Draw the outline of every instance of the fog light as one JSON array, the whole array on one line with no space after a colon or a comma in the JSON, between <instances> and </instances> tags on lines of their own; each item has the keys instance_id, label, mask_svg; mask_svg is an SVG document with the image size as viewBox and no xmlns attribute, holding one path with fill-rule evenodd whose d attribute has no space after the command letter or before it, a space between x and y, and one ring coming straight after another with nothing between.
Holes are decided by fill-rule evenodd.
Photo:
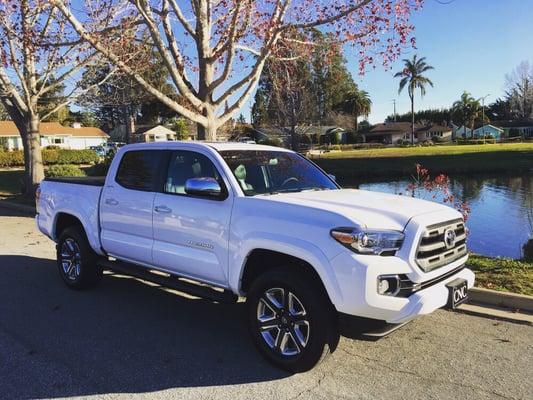
<instances>
[{"instance_id":1,"label":"fog light","mask_svg":"<svg viewBox=\"0 0 533 400\"><path fill-rule=\"evenodd\" d=\"M389 285L390 287L388 280L384 279L383 280L379 280L378 285L378 293L381 294L385 294L389 289Z\"/></svg>"},{"instance_id":2,"label":"fog light","mask_svg":"<svg viewBox=\"0 0 533 400\"><path fill-rule=\"evenodd\" d=\"M394 296L399 293L400 288L400 284L398 275L384 275L378 277L377 288L377 292L381 295Z\"/></svg>"}]
</instances>

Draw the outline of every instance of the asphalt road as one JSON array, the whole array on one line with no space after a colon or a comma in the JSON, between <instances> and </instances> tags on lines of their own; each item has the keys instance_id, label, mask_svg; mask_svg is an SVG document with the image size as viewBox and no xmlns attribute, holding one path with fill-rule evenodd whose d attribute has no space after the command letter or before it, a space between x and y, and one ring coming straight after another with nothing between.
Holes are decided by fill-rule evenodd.
<instances>
[{"instance_id":1,"label":"asphalt road","mask_svg":"<svg viewBox=\"0 0 533 400\"><path fill-rule=\"evenodd\" d=\"M108 275L96 290L85 292L71 291L63 286L55 268L53 243L36 232L33 220L0 208L0 398L50 398L84 396L112 398L243 399L325 399L338 398L363 399L533 399L533 327L443 311L420 319L376 342L342 339L337 349L325 363L305 374L290 375L270 367L256 352L247 334L243 316L243 304L222 305L191 298L128 278Z\"/></svg>"}]
</instances>

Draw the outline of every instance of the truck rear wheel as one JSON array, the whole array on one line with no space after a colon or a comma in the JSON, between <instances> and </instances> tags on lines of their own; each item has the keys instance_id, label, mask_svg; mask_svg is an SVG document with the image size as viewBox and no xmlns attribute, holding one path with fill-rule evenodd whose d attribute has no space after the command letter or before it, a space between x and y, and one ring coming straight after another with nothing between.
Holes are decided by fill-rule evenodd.
<instances>
[{"instance_id":1,"label":"truck rear wheel","mask_svg":"<svg viewBox=\"0 0 533 400\"><path fill-rule=\"evenodd\" d=\"M262 355L269 361L278 367L291 372L301 372L309 370L326 357L329 353L329 344L333 335L338 335L333 322L331 306L322 289L311 279L296 273L288 267L275 269L266 272L260 276L253 282L247 298L248 316L249 329L254 343Z\"/></svg>"},{"instance_id":2,"label":"truck rear wheel","mask_svg":"<svg viewBox=\"0 0 533 400\"><path fill-rule=\"evenodd\" d=\"M97 256L90 246L85 233L81 227L74 226L65 229L60 235L57 246L57 263L60 275L66 285L70 288L79 290L89 288L94 286L100 281L102 274L102 270L97 264Z\"/></svg>"}]
</instances>

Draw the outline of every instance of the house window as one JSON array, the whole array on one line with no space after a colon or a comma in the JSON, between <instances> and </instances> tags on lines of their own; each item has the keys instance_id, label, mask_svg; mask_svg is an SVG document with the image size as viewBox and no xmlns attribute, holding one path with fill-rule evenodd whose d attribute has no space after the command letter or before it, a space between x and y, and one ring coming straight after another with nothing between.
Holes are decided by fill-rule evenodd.
<instances>
[{"instance_id":1,"label":"house window","mask_svg":"<svg viewBox=\"0 0 533 400\"><path fill-rule=\"evenodd\" d=\"M64 142L64 138L60 137L55 137L54 139L53 137L52 143L55 144L63 144Z\"/></svg>"}]
</instances>

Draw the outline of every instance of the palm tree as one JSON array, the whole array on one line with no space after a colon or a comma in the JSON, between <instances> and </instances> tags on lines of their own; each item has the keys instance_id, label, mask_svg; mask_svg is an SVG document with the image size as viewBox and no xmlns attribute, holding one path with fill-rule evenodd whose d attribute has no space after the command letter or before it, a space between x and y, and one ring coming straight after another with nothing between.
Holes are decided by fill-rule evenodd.
<instances>
[{"instance_id":1,"label":"palm tree","mask_svg":"<svg viewBox=\"0 0 533 400\"><path fill-rule=\"evenodd\" d=\"M477 118L479 118L482 112L482 107L478 100L474 99L467 91L464 91L459 100L453 103L452 108L455 118L461 122L464 128L464 132L463 134L466 138L466 127L470 126L471 130L471 134L473 137L473 131L475 122Z\"/></svg>"},{"instance_id":2,"label":"palm tree","mask_svg":"<svg viewBox=\"0 0 533 400\"><path fill-rule=\"evenodd\" d=\"M350 113L354 116L354 132L357 133L358 131L358 119L361 115L366 117L370 114L372 103L368 92L357 88L353 89L347 94L346 98L342 104L343 111Z\"/></svg>"},{"instance_id":3,"label":"palm tree","mask_svg":"<svg viewBox=\"0 0 533 400\"><path fill-rule=\"evenodd\" d=\"M401 93L403 89L407 86L411 104L411 115L412 119L411 124L411 143L414 144L415 128L414 103L414 96L416 89L420 89L421 96L424 96L426 92L426 86L429 85L433 87L433 82L428 78L422 75L423 73L434 68L425 62L425 57L418 59L416 54L412 59L404 59L404 69L393 76L396 78L403 78L400 80L398 93Z\"/></svg>"}]
</instances>

